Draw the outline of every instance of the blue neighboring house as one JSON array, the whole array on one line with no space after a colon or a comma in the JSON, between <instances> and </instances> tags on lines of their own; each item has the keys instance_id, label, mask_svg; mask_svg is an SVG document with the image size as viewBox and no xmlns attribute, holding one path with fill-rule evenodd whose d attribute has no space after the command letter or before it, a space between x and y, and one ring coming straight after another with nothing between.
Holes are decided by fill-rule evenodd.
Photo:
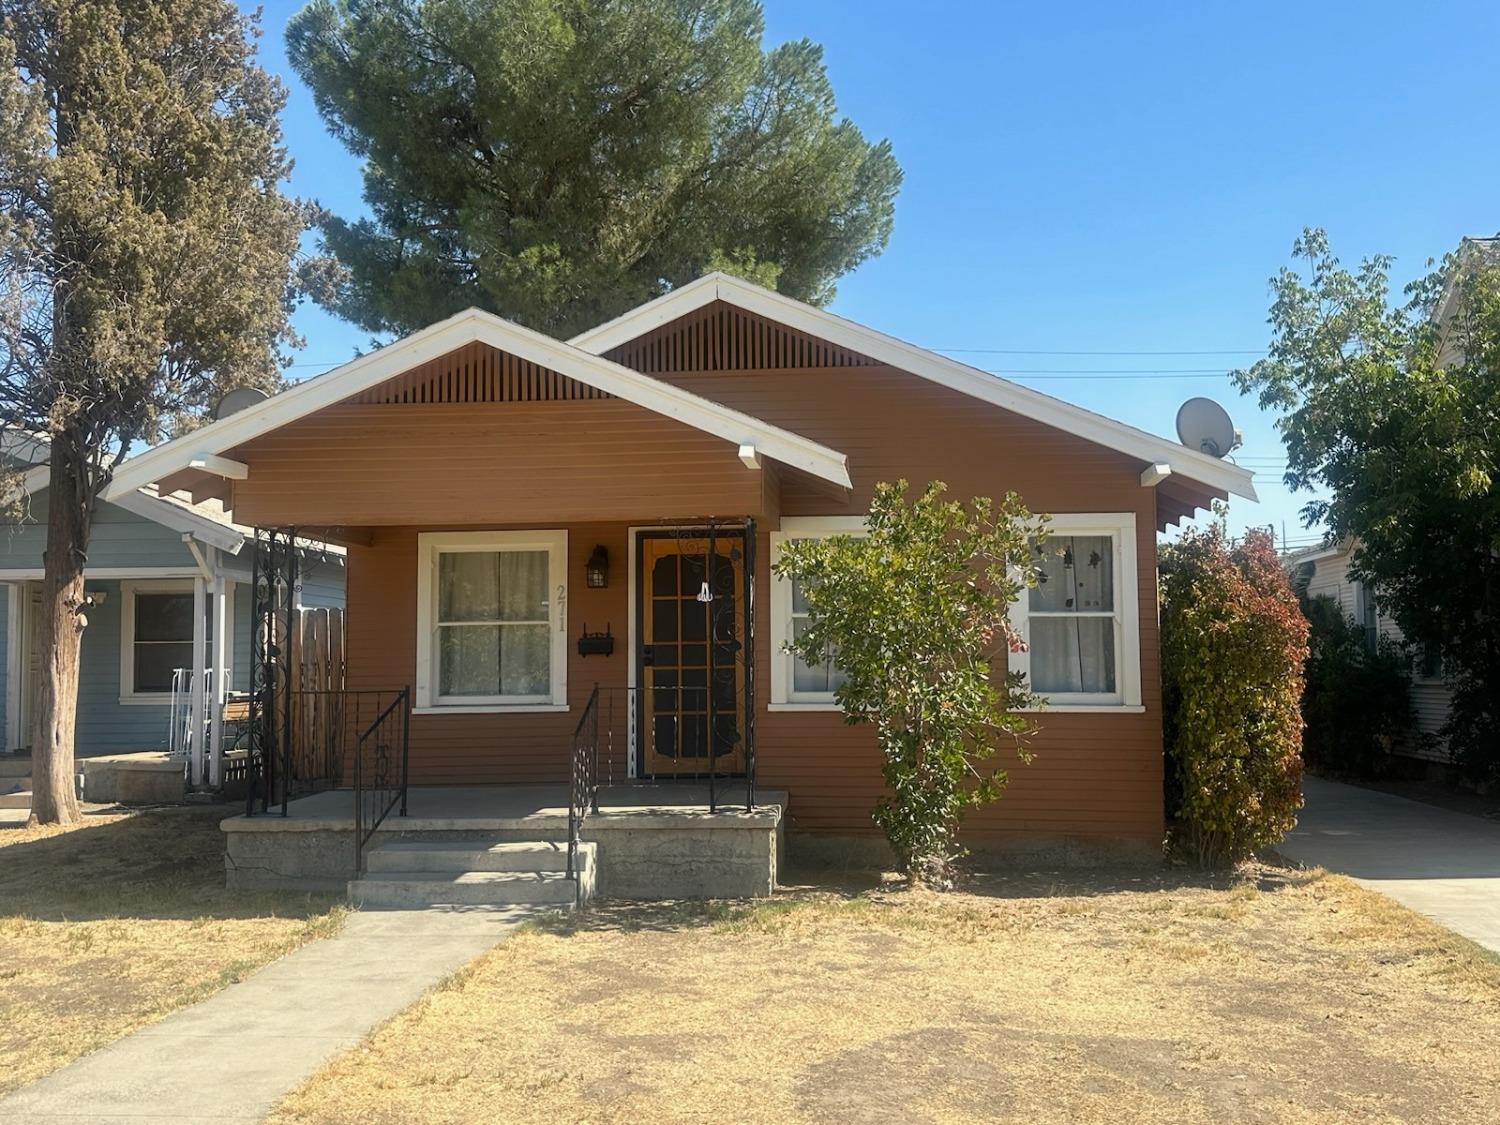
<instances>
[{"instance_id":1,"label":"blue neighboring house","mask_svg":"<svg viewBox=\"0 0 1500 1125\"><path fill-rule=\"evenodd\" d=\"M174 671L194 667L195 644L202 644L203 668L216 669L220 660L225 691L248 690L250 673L252 530L233 523L216 502L195 504L184 494L164 495L145 488L111 503L100 502L94 521L85 574L85 590L97 603L89 609L82 645L75 751L79 757L168 749ZM0 724L8 751L29 748L40 667L37 642L47 513L46 445L40 441L6 434L3 453L12 466L23 469L21 522L0 527L0 632L5 638L5 658L0 686ZM343 606L346 568L343 550L309 543L303 554L297 604L307 607ZM213 642L213 624L222 618L226 625L223 650ZM204 698L205 719L213 701Z\"/></svg>"}]
</instances>

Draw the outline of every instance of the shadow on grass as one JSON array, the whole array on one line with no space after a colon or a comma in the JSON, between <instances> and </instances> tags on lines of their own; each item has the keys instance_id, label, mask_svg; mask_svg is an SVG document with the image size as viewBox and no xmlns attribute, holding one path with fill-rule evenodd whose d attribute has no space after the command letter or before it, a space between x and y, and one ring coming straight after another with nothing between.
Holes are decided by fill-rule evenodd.
<instances>
[{"instance_id":1,"label":"shadow on grass","mask_svg":"<svg viewBox=\"0 0 1500 1125\"><path fill-rule=\"evenodd\" d=\"M13 837L0 836L0 917L21 917L41 921L80 921L121 918L146 919L244 919L270 916L307 918L326 912L337 900L332 896L269 892L249 894L224 889L224 838L218 824L235 811L232 806L192 806L134 811L111 809L90 811L80 827L48 834L23 829Z\"/></svg>"},{"instance_id":2,"label":"shadow on grass","mask_svg":"<svg viewBox=\"0 0 1500 1125\"><path fill-rule=\"evenodd\" d=\"M766 924L778 916L806 908L839 909L854 913L911 903L913 893L903 880L879 871L802 866L783 873L783 882L772 897L752 900L672 900L653 902L597 900L584 910L547 916L529 924L530 928L558 936L608 932L671 932L708 927L733 928ZM933 894L923 900L925 908L940 909L946 904L960 905L966 897L1017 901L1090 898L1151 893L1224 892L1245 886L1267 894L1307 885L1322 877L1320 872L1302 869L1278 860L1227 871L1207 872L1193 868L1167 865L1022 871L969 866L951 893Z\"/></svg>"}]
</instances>

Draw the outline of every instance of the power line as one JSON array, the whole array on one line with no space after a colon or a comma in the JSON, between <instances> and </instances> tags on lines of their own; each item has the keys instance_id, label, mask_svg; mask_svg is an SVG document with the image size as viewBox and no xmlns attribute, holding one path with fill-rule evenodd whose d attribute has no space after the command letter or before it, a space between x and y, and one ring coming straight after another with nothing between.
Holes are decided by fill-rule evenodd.
<instances>
[{"instance_id":1,"label":"power line","mask_svg":"<svg viewBox=\"0 0 1500 1125\"><path fill-rule=\"evenodd\" d=\"M1148 371L1135 371L1128 369L1035 369L1008 370L977 368L988 374L1018 382L1041 380L1071 381L1076 380L1115 381L1123 383L1227 378L1231 372L1222 368L1189 368Z\"/></svg>"},{"instance_id":2,"label":"power line","mask_svg":"<svg viewBox=\"0 0 1500 1125\"><path fill-rule=\"evenodd\" d=\"M1266 349L1196 350L1044 350L981 348L932 347L927 350L952 353L1044 356L1048 355L1065 356L1164 356L1265 355Z\"/></svg>"}]
</instances>

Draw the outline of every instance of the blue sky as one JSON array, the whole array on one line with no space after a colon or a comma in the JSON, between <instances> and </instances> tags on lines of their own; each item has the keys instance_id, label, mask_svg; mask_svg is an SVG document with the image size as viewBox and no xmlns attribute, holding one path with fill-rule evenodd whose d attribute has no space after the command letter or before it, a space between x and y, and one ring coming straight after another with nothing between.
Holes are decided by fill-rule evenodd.
<instances>
[{"instance_id":1,"label":"blue sky","mask_svg":"<svg viewBox=\"0 0 1500 1125\"><path fill-rule=\"evenodd\" d=\"M911 3L888 0L766 0L768 43L805 36L821 43L841 108L871 137L890 137L906 176L889 249L840 284L835 311L1162 435L1171 436L1177 404L1205 394L1223 401L1246 434L1238 459L1255 467L1262 503L1233 502L1232 524L1285 525L1294 544L1310 540L1296 515L1302 503L1279 483L1284 453L1269 419L1234 392L1223 372L1253 360L1265 346L1269 279L1304 225L1324 225L1344 260L1391 252L1403 283L1467 235L1500 230L1500 136L1494 44L1500 36L1500 4L1452 2L1427 8L1395 3L1212 5ZM296 167L292 187L345 215L359 210L358 164L326 133L307 93L286 65L282 33L299 3L266 3L262 58L292 89L284 126ZM309 342L292 373L298 378L347 359L369 337L315 309L303 309L297 323Z\"/></svg>"}]
</instances>

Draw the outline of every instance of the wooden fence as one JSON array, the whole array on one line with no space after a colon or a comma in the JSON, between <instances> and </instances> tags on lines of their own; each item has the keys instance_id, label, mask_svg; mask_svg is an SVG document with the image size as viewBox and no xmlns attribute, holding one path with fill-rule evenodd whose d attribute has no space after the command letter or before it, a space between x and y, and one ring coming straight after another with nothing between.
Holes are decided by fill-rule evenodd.
<instances>
[{"instance_id":1,"label":"wooden fence","mask_svg":"<svg viewBox=\"0 0 1500 1125\"><path fill-rule=\"evenodd\" d=\"M292 713L293 778L300 783L327 782L337 784L345 771L343 755L349 719L344 708L345 646L344 610L339 608L304 608L298 612L288 650L289 685Z\"/></svg>"},{"instance_id":2,"label":"wooden fence","mask_svg":"<svg viewBox=\"0 0 1500 1125\"><path fill-rule=\"evenodd\" d=\"M288 700L291 706L292 777L295 788L317 788L320 783L339 784L345 769L342 754L348 722L342 697L345 672L345 610L338 608L305 608L298 611L288 645L281 620L276 621L272 648L288 653L289 690L277 690L273 727L279 745L285 722ZM225 783L243 784L247 776L249 738L247 728L250 706L245 700L226 705ZM279 772L279 760L272 768Z\"/></svg>"}]
</instances>

